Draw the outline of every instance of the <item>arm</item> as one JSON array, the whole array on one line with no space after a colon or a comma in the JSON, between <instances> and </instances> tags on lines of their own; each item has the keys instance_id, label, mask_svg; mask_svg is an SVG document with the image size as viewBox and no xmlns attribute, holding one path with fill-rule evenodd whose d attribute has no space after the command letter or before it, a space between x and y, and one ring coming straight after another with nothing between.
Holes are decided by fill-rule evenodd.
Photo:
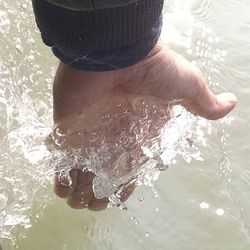
<instances>
[{"instance_id":1,"label":"arm","mask_svg":"<svg viewBox=\"0 0 250 250\"><path fill-rule=\"evenodd\" d=\"M71 150L73 148L82 152L83 157L88 158L87 149L91 148L99 152L103 139L108 148L110 161L103 161L105 151L96 156L100 160L99 164L108 172L115 170L112 174L116 175L117 168L115 163L124 152L129 153L120 167L124 172L124 167L128 172L135 167L129 163L143 158L139 143L135 139L135 135L130 132L131 125L130 118L140 117L141 121L144 117L142 101L149 107L156 105L159 111L166 110L165 114L159 116L150 115L148 119L154 121L151 127L160 126L163 116L167 114L169 101L177 100L190 111L205 118L215 120L223 117L232 110L236 103L235 96L229 93L220 94L216 96L208 89L206 81L198 69L164 45L159 45L151 51L150 56L133 66L113 71L100 72L82 71L76 70L64 64L60 64L54 84L54 116L55 126L65 135L64 141L61 145L61 149ZM95 174L88 172L83 172L78 167L71 172L73 182L71 186L62 185L62 182L55 178L55 193L60 197L67 198L68 204L74 208L87 208L95 211L104 209L108 203L108 198L96 199L92 187ZM123 202L134 191L134 185L129 186L124 183L124 188L122 198ZM125 146L121 143L122 134L131 139L131 143ZM158 135L153 133L144 134L145 140L149 140ZM122 110L126 110L129 115L125 116ZM119 141L120 149L115 146ZM113 121L107 117L116 117ZM58 138L55 132L54 138Z\"/></svg>"},{"instance_id":2,"label":"arm","mask_svg":"<svg viewBox=\"0 0 250 250\"><path fill-rule=\"evenodd\" d=\"M134 15L134 22L140 24L140 17L147 17L151 20L142 28L146 31L130 29L124 29L120 34L110 23L111 15L107 15L106 9L90 12L81 11L77 13L71 10L66 11L60 7L52 8L56 21L63 24L58 28L52 25L52 33L43 30L51 27L45 26L51 24L45 22L46 18L38 11L51 6L34 4L38 24L44 35L53 34L47 37L53 45L54 53L61 60L55 77L53 90L54 98L54 114L55 132L58 128L64 136L62 142L57 147L62 150L78 149L84 157L88 157L89 148L99 150L102 142L99 138L105 138L105 142L115 146L123 132L130 138L130 117L142 115L142 100L149 105L157 104L160 110L166 110L169 102L177 100L190 111L208 119L219 119L232 110L236 103L236 97L229 93L214 95L207 86L206 81L200 71L191 64L164 45L156 44L161 29L160 18L162 6L162 1L144 0L136 7L139 13L144 7L145 3L155 3L150 8L155 11L147 12L140 16ZM72 166L71 174L72 180L72 185L63 185L56 175L55 180L55 193L60 197L67 198L69 205L74 208L87 208L93 210L100 210L106 208L108 201L107 196L97 200L92 189L93 180L98 173L88 171L82 166ZM64 36L53 36L54 31L62 32L67 28L68 17L75 18L87 18L98 13L100 11L109 17L103 19L103 26L99 31L91 26L83 26L92 32L101 43L93 44L88 39L88 35L79 43L74 39L78 36L72 36L64 41L60 40ZM138 150L136 141L132 141L129 145L122 147L122 152L127 152L128 157L122 161L128 172L133 167L131 163L140 153L134 155L130 148ZM114 168L114 164L122 153L114 147L110 149L110 161L101 163L103 168ZM125 187L121 198L125 201L133 191L134 185ZM134 11L133 3L125 8L113 8L114 13L121 11L128 14L127 9ZM123 21L131 21L127 15L118 24L123 26ZM63 17L67 19L65 23L60 14L56 14L56 11L62 11ZM107 30L109 35L102 38L103 30ZM54 140L60 139L56 131L53 135ZM109 116L116 116L115 120L109 122ZM71 28L77 24L73 22ZM123 110L127 110L125 117Z\"/></svg>"}]
</instances>

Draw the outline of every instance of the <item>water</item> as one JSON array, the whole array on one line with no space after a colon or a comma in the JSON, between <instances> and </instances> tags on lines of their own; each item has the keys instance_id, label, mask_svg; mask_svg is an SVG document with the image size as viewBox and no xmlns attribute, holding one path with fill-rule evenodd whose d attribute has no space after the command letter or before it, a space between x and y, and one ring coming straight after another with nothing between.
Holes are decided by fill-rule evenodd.
<instances>
[{"instance_id":1,"label":"water","mask_svg":"<svg viewBox=\"0 0 250 250\"><path fill-rule=\"evenodd\" d=\"M71 210L64 201L54 197L51 184L53 172L49 163L51 156L44 145L44 137L50 132L52 108L51 84L57 61L52 56L50 51L42 45L38 32L35 28L30 1L19 1L0 0L0 42L1 46L0 57L0 138L1 142L0 153L0 241L2 249L42 250L47 249L59 250L78 249L164 249L179 250L183 249L244 250L250 248L249 236L250 222L249 184L250 178L248 167L250 162L249 153L249 123L248 96L250 91L248 75L250 22L249 16L250 4L245 0L240 1L212 0L168 1L165 5L165 26L161 37L172 47L202 69L214 92L233 91L239 99L238 107L226 118L217 122L208 122L202 119L198 119L183 113L178 128L182 128L181 141L178 146L161 152L167 154L163 158L169 166L168 170L162 173L156 182L158 175L154 170L147 176L142 174L140 180L149 181L140 186L126 204L127 209L121 210L115 207L99 213ZM173 146L177 139L174 127L170 126L167 130L173 135ZM144 154L152 155L151 151L144 147ZM198 159L205 161L191 160Z\"/></svg>"}]
</instances>

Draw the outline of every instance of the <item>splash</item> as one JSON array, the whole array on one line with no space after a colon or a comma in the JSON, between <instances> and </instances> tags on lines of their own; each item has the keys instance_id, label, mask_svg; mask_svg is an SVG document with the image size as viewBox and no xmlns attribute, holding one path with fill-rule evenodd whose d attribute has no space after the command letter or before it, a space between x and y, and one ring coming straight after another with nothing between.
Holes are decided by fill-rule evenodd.
<instances>
[{"instance_id":1,"label":"splash","mask_svg":"<svg viewBox=\"0 0 250 250\"><path fill-rule=\"evenodd\" d=\"M59 175L62 182L70 184L69 172L72 168L77 167L94 173L93 190L97 198L108 197L112 206L117 205L122 209L126 209L125 205L121 203L120 196L124 188L131 184L152 186L162 171L176 162L179 156L183 157L185 161L189 162L193 159L202 160L202 155L193 141L195 137L204 144L206 143L202 127L206 129L209 124L187 112L179 105L168 111L168 117L158 113L162 110L155 106L144 108L143 117L128 115L124 110L119 119L112 117L104 125L110 129L100 137L94 133L90 134L91 145L87 150L55 151L49 154L43 142L50 130L51 122L51 102L51 84L54 73L53 63L41 63L53 60L50 54L40 48L40 33L32 25L33 16L31 8L31 1L25 0L14 4L10 1L4 1L2 11L0 11L0 28L2 47L0 65L0 100L1 122L0 132L1 142L0 152L1 156L0 175L0 238L5 238L17 240L16 228L30 228L32 215L37 212L33 205L37 198L41 206L48 203L47 186L51 184L53 169ZM117 120L123 124L127 122L129 130L118 130L115 144L109 140L108 134L115 130L119 124ZM191 48L191 39L189 39L187 49ZM168 31L168 36L177 41ZM193 125L203 123L194 129ZM64 137L59 132L58 137ZM194 48L189 52L194 53Z\"/></svg>"},{"instance_id":2,"label":"splash","mask_svg":"<svg viewBox=\"0 0 250 250\"><path fill-rule=\"evenodd\" d=\"M143 114L139 116L132 115L127 111L118 115L106 117L104 122L106 129L100 128L98 132L91 132L88 136L88 147L80 149L60 151L57 150L52 153L51 164L62 183L72 184L69 173L73 168L77 168L83 171L89 171L95 174L92 185L95 196L98 199L109 197L110 202L114 205L121 205L121 194L129 185L143 185L151 187L158 178L161 172L167 169L168 166L175 162L177 157L181 156L186 162L190 163L192 159L199 160L203 160L202 154L192 141L192 125L196 120L194 116L186 111L183 107L179 106L170 107L167 113L159 115L160 107L145 104L143 107ZM65 142L67 135L56 132L53 137L56 142ZM112 132L112 141L110 141L111 131L115 131L115 136Z\"/></svg>"}]
</instances>

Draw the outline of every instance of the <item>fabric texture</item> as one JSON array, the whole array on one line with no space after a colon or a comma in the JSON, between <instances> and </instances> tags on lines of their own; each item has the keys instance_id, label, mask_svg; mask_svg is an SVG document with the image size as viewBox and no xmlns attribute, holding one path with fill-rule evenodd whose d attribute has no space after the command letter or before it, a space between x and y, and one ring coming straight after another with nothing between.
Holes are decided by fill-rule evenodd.
<instances>
[{"instance_id":1,"label":"fabric texture","mask_svg":"<svg viewBox=\"0 0 250 250\"><path fill-rule=\"evenodd\" d=\"M124 6L126 5L140 1L141 0L46 0L49 2L53 4L61 6L67 8L77 10L92 10L106 8L111 8ZM43 0L38 0L41 1L45 1Z\"/></svg>"},{"instance_id":2,"label":"fabric texture","mask_svg":"<svg viewBox=\"0 0 250 250\"><path fill-rule=\"evenodd\" d=\"M114 70L130 66L140 61L148 55L148 54L156 44L158 40L161 33L162 23L162 17L161 15L153 27L151 34L143 38L131 45L116 49L104 51L94 52L90 52L72 51L60 48L56 46L52 48L54 55L66 64L80 70L99 71L103 71Z\"/></svg>"},{"instance_id":3,"label":"fabric texture","mask_svg":"<svg viewBox=\"0 0 250 250\"><path fill-rule=\"evenodd\" d=\"M137 62L147 55L150 50L154 47L159 37L162 24L162 19L161 14L163 6L163 0L139 0L130 4L112 8L104 8L92 10L74 10L65 8L51 3L44 0L32 0L37 24L41 32L42 38L45 44L51 47L54 54L62 61L76 68L84 70L109 70L128 66Z\"/></svg>"}]
</instances>

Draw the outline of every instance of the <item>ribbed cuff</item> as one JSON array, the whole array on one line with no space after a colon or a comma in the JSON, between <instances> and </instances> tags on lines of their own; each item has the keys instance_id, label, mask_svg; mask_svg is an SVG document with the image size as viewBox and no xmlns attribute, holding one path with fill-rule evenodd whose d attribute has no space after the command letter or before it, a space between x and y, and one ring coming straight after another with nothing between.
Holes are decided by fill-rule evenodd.
<instances>
[{"instance_id":1,"label":"ribbed cuff","mask_svg":"<svg viewBox=\"0 0 250 250\"><path fill-rule=\"evenodd\" d=\"M121 7L101 9L90 11L80 11L68 9L54 5L44 0L33 0L33 5L37 23L42 35L44 42L49 46L55 46L73 51L90 52L94 52L103 51L120 48L132 44L141 39L149 35L154 25L159 18L163 7L163 0L139 0L135 3Z\"/></svg>"}]
</instances>

